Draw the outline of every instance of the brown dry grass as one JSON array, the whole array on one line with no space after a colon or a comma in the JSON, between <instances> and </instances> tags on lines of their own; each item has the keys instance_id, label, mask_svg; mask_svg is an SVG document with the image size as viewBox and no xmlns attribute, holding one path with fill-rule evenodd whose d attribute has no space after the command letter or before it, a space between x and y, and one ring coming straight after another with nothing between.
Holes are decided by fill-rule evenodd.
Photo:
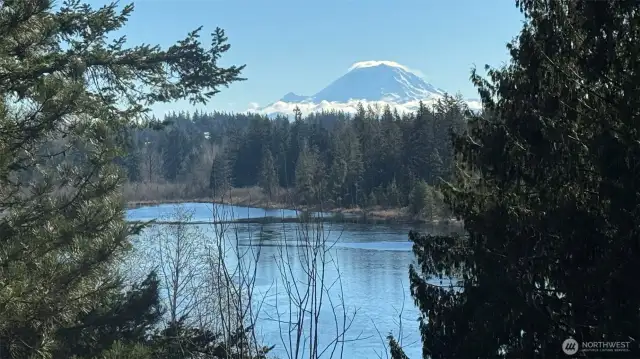
<instances>
[{"instance_id":1,"label":"brown dry grass","mask_svg":"<svg viewBox=\"0 0 640 359\"><path fill-rule=\"evenodd\" d=\"M227 200L226 202L231 204L251 207L272 208L285 209L296 208L292 199L293 191L286 189L277 189L275 194L270 198L258 187L249 187L245 188L232 188L225 197Z\"/></svg>"},{"instance_id":2,"label":"brown dry grass","mask_svg":"<svg viewBox=\"0 0 640 359\"><path fill-rule=\"evenodd\" d=\"M190 189L186 184L158 183L127 183L123 189L123 194L125 199L130 202L151 203L155 202L164 203L174 201L178 201L186 197L199 197L194 195Z\"/></svg>"},{"instance_id":3,"label":"brown dry grass","mask_svg":"<svg viewBox=\"0 0 640 359\"><path fill-rule=\"evenodd\" d=\"M330 210L332 212L352 216L365 217L372 220L381 221L391 221L395 220L404 222L409 221L415 221L419 219L411 217L406 208L389 208L381 206L374 206L376 207L366 208L355 207L349 208L334 208Z\"/></svg>"}]
</instances>

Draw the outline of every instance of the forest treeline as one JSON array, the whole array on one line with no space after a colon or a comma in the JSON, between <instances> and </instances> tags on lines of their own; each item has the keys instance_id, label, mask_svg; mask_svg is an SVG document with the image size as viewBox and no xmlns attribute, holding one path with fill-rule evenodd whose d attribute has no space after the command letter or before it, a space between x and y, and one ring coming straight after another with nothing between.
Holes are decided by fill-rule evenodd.
<instances>
[{"instance_id":1,"label":"forest treeline","mask_svg":"<svg viewBox=\"0 0 640 359\"><path fill-rule=\"evenodd\" d=\"M401 114L388 108L359 107L354 115L341 112L322 112L303 117L298 110L292 118L281 116L271 119L265 115L192 112L169 113L161 122L168 123L161 130L135 129L129 132L128 155L119 161L127 173L130 183L151 183L186 184L181 199L217 197L232 187L237 188L259 186L268 197L273 199L280 189L290 189L296 204L341 207L364 207L375 206L404 207L411 204L419 208L434 202L437 192L432 189L440 180L449 180L453 166L453 153L451 134L464 131L466 106L462 99L447 96L433 106L421 105L417 112ZM145 198L159 200L167 198Z\"/></svg>"},{"instance_id":2,"label":"forest treeline","mask_svg":"<svg viewBox=\"0 0 640 359\"><path fill-rule=\"evenodd\" d=\"M226 330L187 322L181 317L167 317L168 308L160 293L166 282L152 269L138 279L128 277L121 266L131 249L131 239L143 230L143 225L125 223L122 194L123 172L113 163L125 153L123 142L125 130L146 116L146 106L183 99L204 105L222 87L239 80L243 66L220 67L216 62L228 47L223 29L214 29L208 46L202 45L200 29L187 34L183 40L168 48L147 45L127 46L125 39L111 36L124 26L133 10L133 6L113 3L97 8L79 1L66 1L58 4L45 0L0 1L0 359L55 358L93 359L266 358L266 351L249 338L244 321L236 322Z\"/></svg>"},{"instance_id":3,"label":"forest treeline","mask_svg":"<svg viewBox=\"0 0 640 359\"><path fill-rule=\"evenodd\" d=\"M221 67L217 61L229 49L224 31L216 29L205 47L197 29L172 47L128 46L124 38L113 39L113 33L123 28L134 7L113 4L97 9L78 1L6 0L0 6L0 359L68 358L85 359L179 359L210 358L265 359L271 347L262 347L242 315L229 322L226 314L213 308L205 315L227 320L222 327L196 321L185 321L159 293L168 284L155 269L144 273L143 280L133 280L121 267L146 224L126 223L123 189L129 183L149 181L198 184L197 190L219 192L226 187L260 185L266 193L281 186L292 190L302 203L326 201L341 205L396 201L408 203L414 190L436 185L451 213L464 221L464 234L409 233L417 263L409 268L411 294L419 311L423 358L557 358L567 352L580 356L608 354L579 351L584 342L607 342L630 351L619 356L638 357L640 324L640 179L640 53L640 13L637 2L605 1L516 0L525 20L517 39L509 45L510 63L483 76L473 70L471 80L481 96L483 112L468 113L451 98L434 110L423 106L412 116L362 109L352 118L337 113L271 120L255 115L196 114L171 116L175 124L167 126L142 121L153 105L185 99L203 105L222 88L241 79L242 66ZM207 298L219 299L239 277L212 272L225 283ZM387 337L393 359L407 359L398 340ZM329 251L321 241L318 247L294 246L324 257ZM302 321L292 321L290 330L304 336ZM322 259L303 257L304 262L323 267ZM317 272L312 272L306 288L316 288ZM227 303L246 302L243 296L229 295ZM320 357L316 347L307 354L313 359ZM168 233L167 240L190 238ZM571 337L578 345L561 346ZM183 268L186 262L175 260L174 267ZM174 288L182 287L180 279L173 279ZM238 281L256 282L249 276Z\"/></svg>"}]
</instances>

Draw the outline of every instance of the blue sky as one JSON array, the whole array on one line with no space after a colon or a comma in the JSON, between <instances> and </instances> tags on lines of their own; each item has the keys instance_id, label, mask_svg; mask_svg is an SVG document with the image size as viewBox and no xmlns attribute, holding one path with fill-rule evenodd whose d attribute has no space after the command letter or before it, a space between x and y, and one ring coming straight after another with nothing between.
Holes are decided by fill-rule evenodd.
<instances>
[{"instance_id":1,"label":"blue sky","mask_svg":"<svg viewBox=\"0 0 640 359\"><path fill-rule=\"evenodd\" d=\"M225 89L207 106L206 110L243 111L253 102L263 106L275 101L290 91L307 96L315 93L346 72L353 63L368 60L387 60L394 61L421 72L429 82L450 92L460 92L466 97L476 97L476 93L469 81L470 69L474 64L481 68L486 63L497 67L509 59L505 44L517 35L522 23L522 17L512 0L310 0L136 0L134 12L124 31L131 44L148 43L169 46L201 24L207 34L218 26L225 29L232 49L221 59L224 65L247 64L243 74L248 80ZM193 108L186 102L158 106L153 111L159 114L171 109L188 110ZM92 5L102 5L105 1L91 0Z\"/></svg>"}]
</instances>

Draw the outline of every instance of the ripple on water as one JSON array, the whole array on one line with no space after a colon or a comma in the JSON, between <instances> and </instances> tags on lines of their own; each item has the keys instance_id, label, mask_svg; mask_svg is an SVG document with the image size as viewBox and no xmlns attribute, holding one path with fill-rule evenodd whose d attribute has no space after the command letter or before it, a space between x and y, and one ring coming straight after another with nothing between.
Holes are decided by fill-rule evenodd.
<instances>
[{"instance_id":1,"label":"ripple on water","mask_svg":"<svg viewBox=\"0 0 640 359\"><path fill-rule=\"evenodd\" d=\"M409 228L404 226L349 224L327 226L326 239L335 245L334 257L340 268L338 270L332 265L327 266L327 278L331 279L339 276L342 280L342 293L332 289L332 299L343 298L349 315L357 312L346 339L361 338L345 344L343 357L354 359L376 358L379 353L385 358L383 339L390 331L397 335L400 310L402 311L403 333L406 352L412 358L420 358L421 350L417 319L420 314L412 303L408 285L408 266L414 259L411 250L412 243L408 241L407 235ZM264 293L263 317L273 316L274 305L282 306L277 310L282 315L287 314L287 298L285 293L275 293L276 283L282 280L276 259L279 247L296 245L296 239L300 234L298 225L290 224L244 225L234 233L240 243L246 245L263 244L263 249L258 266L256 282L259 292ZM287 357L278 324L272 320L264 320L257 324L265 344L276 345L273 354L280 357ZM224 206L216 208L220 212L230 214L237 218L259 218L265 216L296 216L296 211L269 210L250 208ZM127 220L148 220L168 215L175 209L174 205L151 206L127 210ZM329 342L335 335L335 323L327 301L321 315L320 342ZM194 212L193 220L198 221L210 220L214 207L208 203L185 204L186 208ZM304 277L305 266L296 263L291 267L295 276ZM209 236L213 236L212 226L202 225L202 229ZM143 234L136 243L146 243Z\"/></svg>"}]
</instances>

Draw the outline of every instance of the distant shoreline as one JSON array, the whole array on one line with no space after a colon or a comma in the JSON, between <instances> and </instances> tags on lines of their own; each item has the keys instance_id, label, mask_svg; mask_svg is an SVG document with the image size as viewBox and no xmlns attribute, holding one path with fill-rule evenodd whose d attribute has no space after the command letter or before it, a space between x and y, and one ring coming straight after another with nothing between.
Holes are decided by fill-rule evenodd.
<instances>
[{"instance_id":1,"label":"distant shoreline","mask_svg":"<svg viewBox=\"0 0 640 359\"><path fill-rule=\"evenodd\" d=\"M294 208L281 204L263 204L252 202L251 203L231 202L222 203L207 199L195 199L152 201L148 200L144 201L130 201L126 203L126 209L132 209L149 206L150 207L169 204L192 203L212 203L253 208L307 211L330 213L334 215L314 219L314 221L319 221L327 223L339 223L398 224L423 224L432 223L436 224L443 221L439 220L429 221L422 219L413 218L406 214L405 210L401 208L374 208L367 210L363 210L359 208L335 208L331 209L311 208ZM278 217L270 216L259 218L240 218L235 220L219 221L198 221L188 222L191 224L215 224L248 223L264 224L269 223L298 223L302 220L296 217ZM162 224L174 224L177 222L169 221L155 221L155 223ZM450 224L454 224L458 221L452 219L444 222ZM142 221L131 221L134 222L144 222Z\"/></svg>"},{"instance_id":2,"label":"distant shoreline","mask_svg":"<svg viewBox=\"0 0 640 359\"><path fill-rule=\"evenodd\" d=\"M308 211L330 213L334 215L315 219L324 222L373 223L423 224L427 222L421 220L413 219L404 213L403 209L399 208L391 209L383 209L381 208L364 211L358 208L337 208L327 209L308 207L291 208L294 206L287 206L283 204L265 203L246 203L232 201L226 202L217 202L210 199L200 199L169 200L157 201L130 201L126 203L126 209L132 209L149 206L150 207L169 204L192 203L212 203L244 207L264 209ZM283 218L270 216L272 217L254 218L247 219L241 218L236 220L224 221L199 221L189 222L192 224L212 224L235 223L296 223L301 221L296 217L287 217ZM156 221L156 223L167 224L172 224L172 221Z\"/></svg>"},{"instance_id":3,"label":"distant shoreline","mask_svg":"<svg viewBox=\"0 0 640 359\"><path fill-rule=\"evenodd\" d=\"M213 203L236 206L265 209L293 210L330 213L334 215L323 218L323 222L364 223L377 224L391 223L404 224L459 224L458 220L437 218L433 220L412 216L406 208L397 207L393 208L387 208L379 206L364 209L356 207L352 208L311 206L300 206L292 205L290 200L285 200L290 196L285 192L276 197L281 200L267 200L261 190L254 187L232 189L224 201L216 201L211 198L177 198L158 200L130 200L126 202L126 209L133 209L141 207L186 203ZM300 221L296 218L281 219L277 222L274 218L268 219L253 219L251 223L262 223L266 221L270 223L278 222L282 223ZM135 192L130 192L130 197L134 197ZM240 219L246 223L247 219ZM207 223L214 223L214 221L207 221ZM235 223L241 223L238 221L231 221Z\"/></svg>"}]
</instances>

